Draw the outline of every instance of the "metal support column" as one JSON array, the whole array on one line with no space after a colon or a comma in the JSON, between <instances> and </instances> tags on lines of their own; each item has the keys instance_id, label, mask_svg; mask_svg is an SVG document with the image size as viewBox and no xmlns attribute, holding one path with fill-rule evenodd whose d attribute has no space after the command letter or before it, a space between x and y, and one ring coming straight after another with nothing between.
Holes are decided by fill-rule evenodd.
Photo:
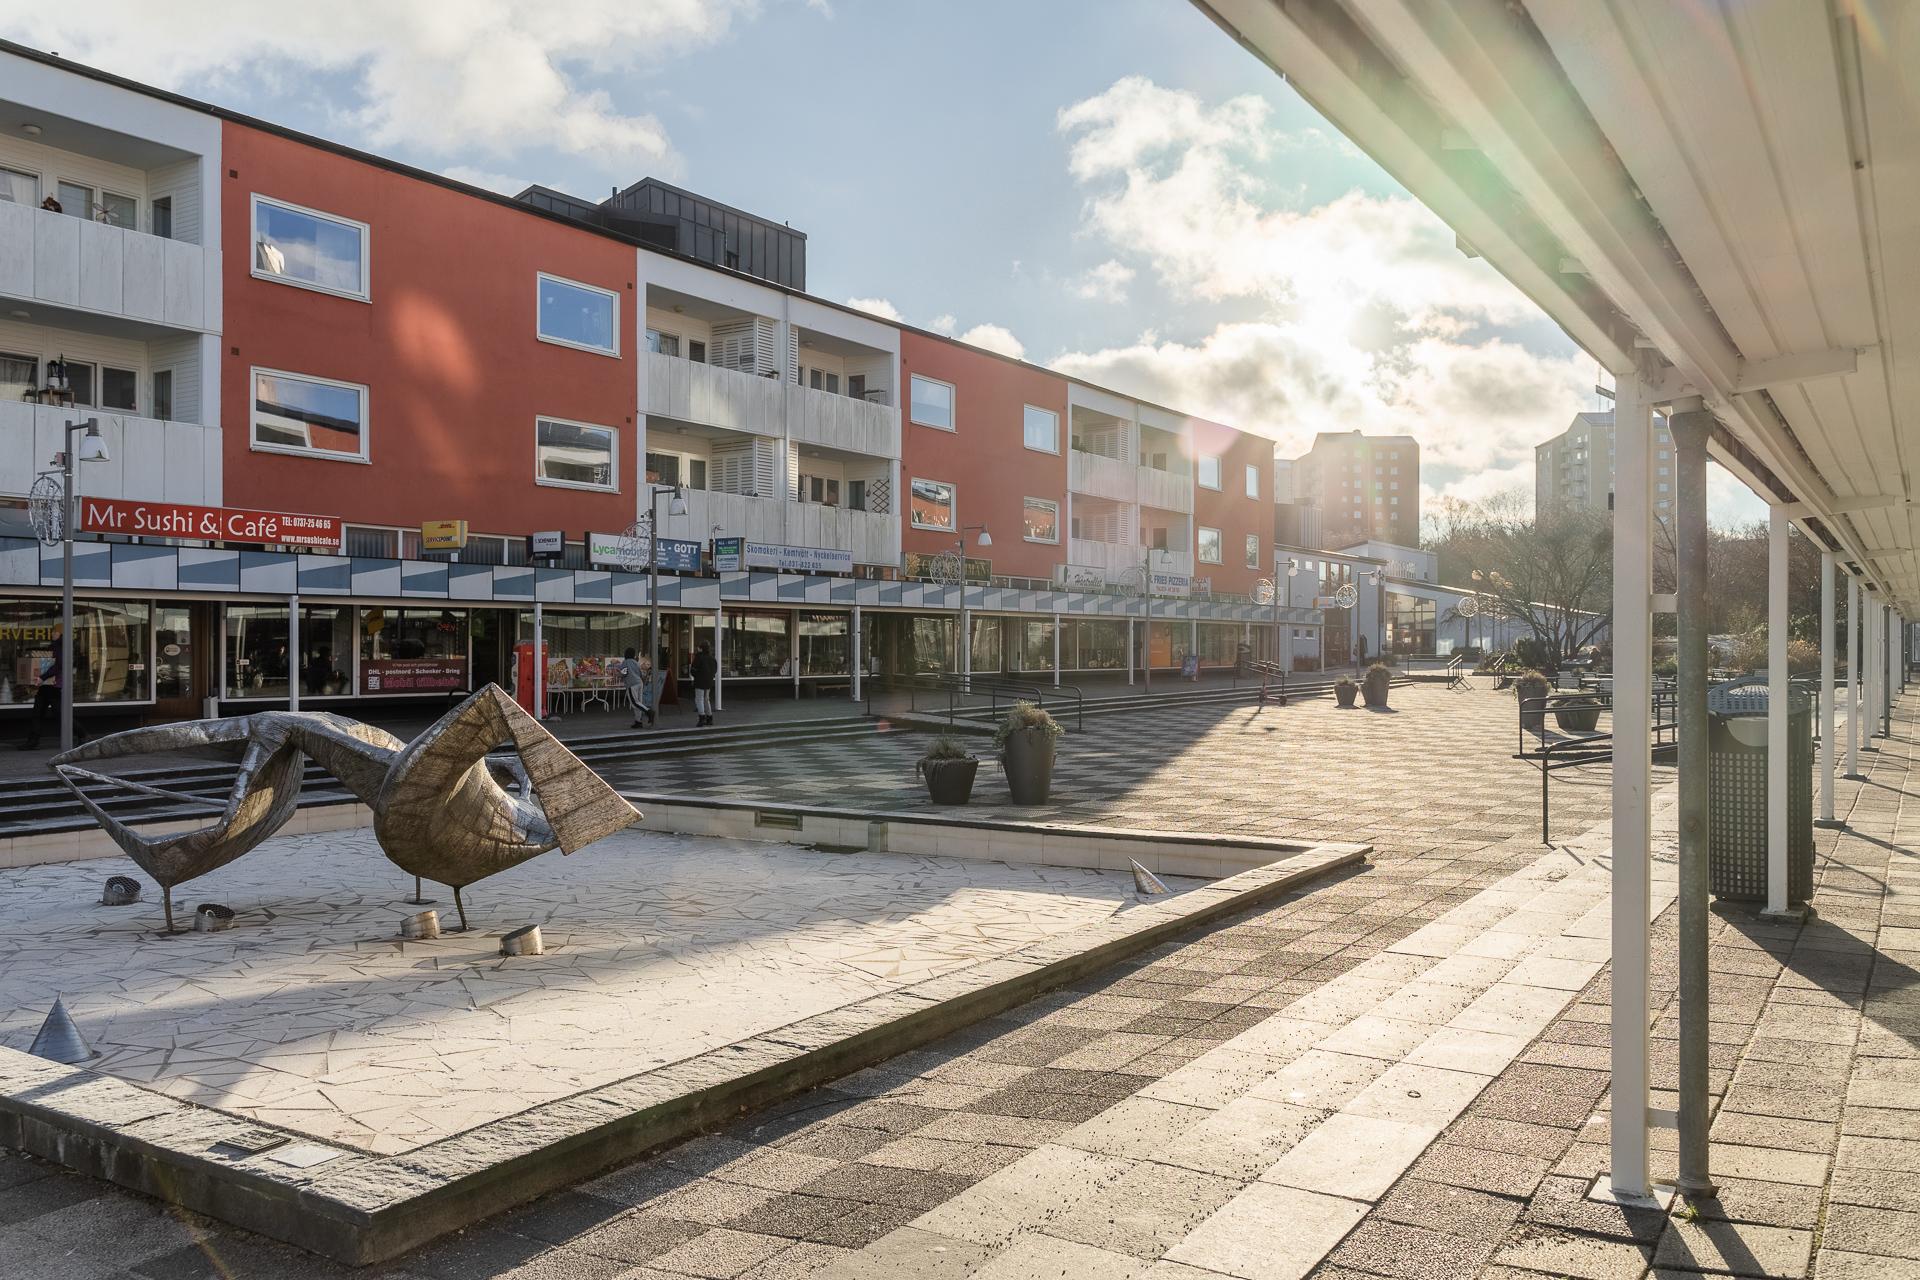
<instances>
[{"instance_id":1,"label":"metal support column","mask_svg":"<svg viewBox=\"0 0 1920 1280\"><path fill-rule=\"evenodd\" d=\"M1767 780L1767 879L1766 916L1787 913L1788 775L1789 675L1787 657L1789 619L1788 518L1785 507L1777 504L1769 507Z\"/></svg>"},{"instance_id":2,"label":"metal support column","mask_svg":"<svg viewBox=\"0 0 1920 1280\"><path fill-rule=\"evenodd\" d=\"M1126 620L1127 632L1126 652L1127 656L1127 682L1129 686L1134 685L1135 665L1135 633L1134 620L1129 616Z\"/></svg>"},{"instance_id":3,"label":"metal support column","mask_svg":"<svg viewBox=\"0 0 1920 1280\"><path fill-rule=\"evenodd\" d=\"M1835 640L1836 604L1834 555L1829 551L1823 551L1821 561L1820 647L1821 674L1820 681L1821 746L1820 765L1820 815L1817 824L1830 827L1842 825L1835 818L1834 789L1837 751L1836 734Z\"/></svg>"},{"instance_id":4,"label":"metal support column","mask_svg":"<svg viewBox=\"0 0 1920 1280\"><path fill-rule=\"evenodd\" d=\"M1062 684L1061 667L1061 630L1062 624L1061 615L1056 612L1053 616L1052 640L1053 644L1053 682L1056 688Z\"/></svg>"},{"instance_id":5,"label":"metal support column","mask_svg":"<svg viewBox=\"0 0 1920 1280\"><path fill-rule=\"evenodd\" d=\"M1848 603L1845 639L1847 661L1846 696L1847 714L1847 756L1845 778L1859 781L1863 776L1859 770L1858 754L1860 749L1861 707L1859 691L1859 680L1863 665L1861 647L1861 595L1858 577L1848 574Z\"/></svg>"},{"instance_id":6,"label":"metal support column","mask_svg":"<svg viewBox=\"0 0 1920 1280\"><path fill-rule=\"evenodd\" d=\"M1713 419L1696 398L1676 403L1668 419L1676 460L1675 510L1677 647L1676 720L1679 758L1678 803L1679 878L1677 911L1679 938L1678 1190L1690 1197L1713 1195L1709 1161L1709 866L1708 621L1707 444ZM1650 701L1650 692L1639 696L1642 706ZM1616 692L1616 720L1621 696Z\"/></svg>"},{"instance_id":7,"label":"metal support column","mask_svg":"<svg viewBox=\"0 0 1920 1280\"><path fill-rule=\"evenodd\" d=\"M1879 603L1869 594L1863 594L1862 607L1862 641L1863 663L1861 687L1861 750L1870 753L1878 750L1874 743L1878 699L1877 686L1883 666L1879 656L1879 648L1881 637L1878 625Z\"/></svg>"},{"instance_id":8,"label":"metal support column","mask_svg":"<svg viewBox=\"0 0 1920 1280\"><path fill-rule=\"evenodd\" d=\"M1611 922L1612 992L1611 1053L1613 1112L1611 1129L1610 1186L1617 1195L1643 1197L1650 1193L1647 1116L1649 1076L1648 1002L1650 879L1651 624L1650 613L1650 408L1637 375L1630 371L1617 379L1615 407L1616 487L1613 623L1615 685L1612 750L1612 911Z\"/></svg>"},{"instance_id":9,"label":"metal support column","mask_svg":"<svg viewBox=\"0 0 1920 1280\"><path fill-rule=\"evenodd\" d=\"M852 702L859 703L862 697L862 679L866 663L861 608L856 602L851 611L849 644L850 660L850 694Z\"/></svg>"},{"instance_id":10,"label":"metal support column","mask_svg":"<svg viewBox=\"0 0 1920 1280\"><path fill-rule=\"evenodd\" d=\"M299 627L300 617L299 597L297 592L288 596L288 652L289 710L295 712L300 711L300 703L302 667L300 657L301 647Z\"/></svg>"},{"instance_id":11,"label":"metal support column","mask_svg":"<svg viewBox=\"0 0 1920 1280\"><path fill-rule=\"evenodd\" d=\"M1885 628L1885 680L1883 688L1882 717L1882 736L1891 740L1891 709L1898 678L1896 667L1898 655L1897 634L1897 617L1890 603L1884 610Z\"/></svg>"},{"instance_id":12,"label":"metal support column","mask_svg":"<svg viewBox=\"0 0 1920 1280\"><path fill-rule=\"evenodd\" d=\"M542 602L536 597L533 610L533 648L531 660L533 671L533 706L536 719L546 719L543 693L546 674Z\"/></svg>"},{"instance_id":13,"label":"metal support column","mask_svg":"<svg viewBox=\"0 0 1920 1280\"><path fill-rule=\"evenodd\" d=\"M723 698L724 680L723 641L725 632L723 607L716 606L714 618L714 631L713 654L716 666L714 689L714 710L718 711L724 708Z\"/></svg>"}]
</instances>

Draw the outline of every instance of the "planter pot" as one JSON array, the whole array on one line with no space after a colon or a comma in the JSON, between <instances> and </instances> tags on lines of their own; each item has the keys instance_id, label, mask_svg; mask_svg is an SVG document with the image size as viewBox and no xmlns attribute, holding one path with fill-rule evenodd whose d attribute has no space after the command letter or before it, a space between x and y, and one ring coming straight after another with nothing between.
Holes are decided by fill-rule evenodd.
<instances>
[{"instance_id":1,"label":"planter pot","mask_svg":"<svg viewBox=\"0 0 1920 1280\"><path fill-rule=\"evenodd\" d=\"M1546 697L1550 691L1549 687L1522 686L1516 686L1517 697L1523 705L1520 716L1522 730L1535 733L1544 733L1546 714L1543 706L1531 705Z\"/></svg>"},{"instance_id":2,"label":"planter pot","mask_svg":"<svg viewBox=\"0 0 1920 1280\"><path fill-rule=\"evenodd\" d=\"M979 759L970 757L965 759L928 760L922 763L921 771L925 780L930 801L936 805L963 805L969 801L975 780L979 763Z\"/></svg>"},{"instance_id":3,"label":"planter pot","mask_svg":"<svg viewBox=\"0 0 1920 1280\"><path fill-rule=\"evenodd\" d=\"M1361 687L1361 693L1365 705L1369 707L1384 707L1388 705L1388 687L1384 682L1379 685L1377 694L1373 683L1363 683Z\"/></svg>"},{"instance_id":4,"label":"planter pot","mask_svg":"<svg viewBox=\"0 0 1920 1280\"><path fill-rule=\"evenodd\" d=\"M1345 708L1350 708L1354 705L1357 691L1357 686L1348 686L1336 685L1334 689L1338 706Z\"/></svg>"},{"instance_id":5,"label":"planter pot","mask_svg":"<svg viewBox=\"0 0 1920 1280\"><path fill-rule=\"evenodd\" d=\"M1569 702L1553 709L1558 729L1570 733L1590 733L1596 731L1602 705L1596 701L1575 702Z\"/></svg>"},{"instance_id":6,"label":"planter pot","mask_svg":"<svg viewBox=\"0 0 1920 1280\"><path fill-rule=\"evenodd\" d=\"M1009 735L1001 758L1014 805L1038 805L1046 803L1049 795L1054 757L1054 736L1043 729L1019 729Z\"/></svg>"}]
</instances>

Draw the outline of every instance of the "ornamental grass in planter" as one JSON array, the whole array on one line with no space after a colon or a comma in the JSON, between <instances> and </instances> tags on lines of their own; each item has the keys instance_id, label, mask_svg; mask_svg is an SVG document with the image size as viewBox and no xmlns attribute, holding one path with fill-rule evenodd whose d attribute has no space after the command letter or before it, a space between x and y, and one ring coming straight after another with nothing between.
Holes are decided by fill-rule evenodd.
<instances>
[{"instance_id":1,"label":"ornamental grass in planter","mask_svg":"<svg viewBox=\"0 0 1920 1280\"><path fill-rule=\"evenodd\" d=\"M1342 676L1333 685L1338 707L1351 709L1354 705L1359 686L1350 677Z\"/></svg>"},{"instance_id":2,"label":"ornamental grass in planter","mask_svg":"<svg viewBox=\"0 0 1920 1280\"><path fill-rule=\"evenodd\" d=\"M1514 688L1521 707L1520 717L1522 729L1536 733L1545 733L1545 700L1552 690L1551 682L1539 670L1527 670L1515 681Z\"/></svg>"},{"instance_id":3,"label":"ornamental grass in planter","mask_svg":"<svg viewBox=\"0 0 1920 1280\"><path fill-rule=\"evenodd\" d=\"M1012 800L1015 805L1038 805L1046 803L1049 797L1056 739L1064 730L1044 708L1032 702L1016 701L995 733L994 742L999 749Z\"/></svg>"},{"instance_id":4,"label":"ornamental grass in planter","mask_svg":"<svg viewBox=\"0 0 1920 1280\"><path fill-rule=\"evenodd\" d=\"M930 802L936 805L963 805L969 801L980 759L967 752L955 738L943 734L935 739L916 763L916 772L925 780Z\"/></svg>"},{"instance_id":5,"label":"ornamental grass in planter","mask_svg":"<svg viewBox=\"0 0 1920 1280\"><path fill-rule=\"evenodd\" d=\"M1366 706L1373 708L1387 708L1392 672L1385 664L1375 663L1365 673L1361 687L1361 692Z\"/></svg>"},{"instance_id":6,"label":"ornamental grass in planter","mask_svg":"<svg viewBox=\"0 0 1920 1280\"><path fill-rule=\"evenodd\" d=\"M1592 733L1597 729L1599 717L1605 702L1596 695L1568 697L1553 708L1557 727L1565 733Z\"/></svg>"}]
</instances>

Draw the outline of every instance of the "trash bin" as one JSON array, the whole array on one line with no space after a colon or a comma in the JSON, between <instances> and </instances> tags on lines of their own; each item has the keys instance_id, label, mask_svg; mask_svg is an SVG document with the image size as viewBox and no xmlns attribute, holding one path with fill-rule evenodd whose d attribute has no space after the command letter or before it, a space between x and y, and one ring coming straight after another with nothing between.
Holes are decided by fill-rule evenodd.
<instances>
[{"instance_id":1,"label":"trash bin","mask_svg":"<svg viewBox=\"0 0 1920 1280\"><path fill-rule=\"evenodd\" d=\"M1748 677L1718 684L1709 689L1709 858L1711 890L1716 897L1736 901L1765 901L1767 896L1768 813L1767 740L1768 687L1763 677ZM1812 704L1803 690L1788 688L1787 843L1787 900L1790 906L1807 902L1813 890L1812 763Z\"/></svg>"}]
</instances>

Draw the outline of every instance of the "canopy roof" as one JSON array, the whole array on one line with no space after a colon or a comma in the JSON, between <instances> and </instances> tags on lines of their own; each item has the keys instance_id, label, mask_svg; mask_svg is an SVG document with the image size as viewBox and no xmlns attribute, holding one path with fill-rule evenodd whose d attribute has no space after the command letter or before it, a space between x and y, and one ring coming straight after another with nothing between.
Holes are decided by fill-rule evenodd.
<instances>
[{"instance_id":1,"label":"canopy roof","mask_svg":"<svg viewBox=\"0 0 1920 1280\"><path fill-rule=\"evenodd\" d=\"M1456 230L1463 251L1484 256L1617 377L1639 372L1660 399L1699 394L1719 420L1714 456L1768 501L1790 503L1797 519L1910 616L1920 613L1914 470L1920 463L1920 4L1855 0L1194 0Z\"/></svg>"}]
</instances>

